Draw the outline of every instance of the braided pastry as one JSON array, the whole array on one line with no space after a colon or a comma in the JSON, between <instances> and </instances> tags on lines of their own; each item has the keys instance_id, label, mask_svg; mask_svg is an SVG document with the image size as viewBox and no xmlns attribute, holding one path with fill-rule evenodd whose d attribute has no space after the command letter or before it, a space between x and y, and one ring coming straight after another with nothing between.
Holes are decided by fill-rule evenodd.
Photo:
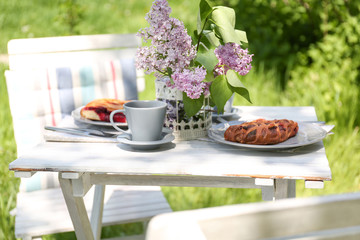
<instances>
[{"instance_id":1,"label":"braided pastry","mask_svg":"<svg viewBox=\"0 0 360 240\"><path fill-rule=\"evenodd\" d=\"M253 121L244 123L239 125L235 125L231 126L225 131L224 136L225 140L235 142L246 144L266 145L271 144L276 144L285 141L291 137L295 136L297 133L299 128L297 123L291 120L284 119L278 120L272 120L258 119Z\"/></svg>"}]
</instances>

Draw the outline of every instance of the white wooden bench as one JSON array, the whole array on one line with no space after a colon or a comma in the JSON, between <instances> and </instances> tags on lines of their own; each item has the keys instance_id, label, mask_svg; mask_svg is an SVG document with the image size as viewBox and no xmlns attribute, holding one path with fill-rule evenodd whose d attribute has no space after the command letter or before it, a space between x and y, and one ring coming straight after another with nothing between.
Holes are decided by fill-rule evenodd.
<instances>
[{"instance_id":1,"label":"white wooden bench","mask_svg":"<svg viewBox=\"0 0 360 240\"><path fill-rule=\"evenodd\" d=\"M107 34L99 35L56 37L25 39L15 39L8 42L9 70L5 72L8 88L10 106L13 118L14 130L19 156L43 140L43 128L45 124L49 125L60 122L64 113L59 97L60 93L53 89L62 84L60 78L56 79L52 74L58 73L57 77L61 77L57 69L70 69L73 86L79 88L74 94L72 103L76 108L85 98L87 89L91 89L96 97L107 97L126 98L130 96L127 88L123 86L131 81L136 82L135 86L139 92L144 89L143 73L135 70L134 65L131 64L140 41L134 34ZM21 181L21 191L17 196L17 208L12 212L16 214L15 223L15 234L16 238L30 239L44 235L70 231L74 231L56 176L36 174L32 177ZM162 193L160 187L111 186L106 188L102 221L104 226L143 221L147 221L154 216L161 213L171 212L171 208ZM92 208L93 194L88 194L87 209L94 216L92 224L95 224L102 212L102 206L101 196L104 190L104 186L96 186L94 200L97 206ZM82 78L80 69L84 66L89 66L93 74L91 81L94 86L89 86L88 80ZM39 181L41 190L29 191L29 182L42 178ZM101 228L94 233L96 239L100 238ZM117 87L118 92L113 93L112 86ZM52 95L51 107L47 98ZM84 79L86 86L78 86ZM109 74L103 73L108 70ZM73 71L75 67L77 72Z\"/></svg>"},{"instance_id":2,"label":"white wooden bench","mask_svg":"<svg viewBox=\"0 0 360 240\"><path fill-rule=\"evenodd\" d=\"M355 193L351 194L334 195L330 196L280 200L273 202L267 202L235 205L169 213L157 216L150 221L147 232L146 240L178 240L182 239L191 240L213 240L224 239L228 240L269 239L276 239L280 240L291 239L313 240L317 239L348 240L356 240L360 239L360 193Z\"/></svg>"}]
</instances>

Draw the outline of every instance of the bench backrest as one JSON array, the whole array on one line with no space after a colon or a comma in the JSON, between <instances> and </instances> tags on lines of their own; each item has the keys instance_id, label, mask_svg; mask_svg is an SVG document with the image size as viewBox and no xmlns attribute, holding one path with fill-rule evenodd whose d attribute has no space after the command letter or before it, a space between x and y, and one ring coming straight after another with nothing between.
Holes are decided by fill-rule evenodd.
<instances>
[{"instance_id":1,"label":"bench backrest","mask_svg":"<svg viewBox=\"0 0 360 240\"><path fill-rule=\"evenodd\" d=\"M19 154L32 147L42 141L43 130L44 125L57 125L65 115L69 115L73 110L86 104L96 98L115 98L125 100L137 99L138 93L144 89L144 73L135 69L135 58L136 50L142 42L133 34L106 34L104 35L91 35L22 39L10 40L8 44L9 64L10 70L5 72L8 88L10 107L13 118L14 130Z\"/></svg>"},{"instance_id":2,"label":"bench backrest","mask_svg":"<svg viewBox=\"0 0 360 240\"><path fill-rule=\"evenodd\" d=\"M8 91L10 108L12 116L18 157L36 145L44 141L44 125L57 125L75 109L80 107L97 98L114 98L124 100L137 99L140 91L144 90L144 75L142 71L137 71L135 67L135 57L137 48L141 45L141 41L133 34L107 34L103 35L93 35L16 39L10 40L8 44L9 68L5 73ZM48 188L57 187L58 183L56 174L37 173L34 177L21 181L20 191L33 191Z\"/></svg>"},{"instance_id":3,"label":"bench backrest","mask_svg":"<svg viewBox=\"0 0 360 240\"><path fill-rule=\"evenodd\" d=\"M221 239L234 240L240 239L244 240L249 239L347 239L360 239L360 193L347 194L299 199L288 199L272 202L245 204L169 213L158 216L151 220L147 232L147 240L184 239L195 239L199 240L204 239L210 240Z\"/></svg>"}]
</instances>

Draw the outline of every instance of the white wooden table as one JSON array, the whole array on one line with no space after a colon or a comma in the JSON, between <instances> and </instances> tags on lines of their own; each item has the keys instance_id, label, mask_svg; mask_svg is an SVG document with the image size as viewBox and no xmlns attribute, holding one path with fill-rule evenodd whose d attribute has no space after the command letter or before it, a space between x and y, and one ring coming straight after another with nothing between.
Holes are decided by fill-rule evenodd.
<instances>
[{"instance_id":1,"label":"white wooden table","mask_svg":"<svg viewBox=\"0 0 360 240\"><path fill-rule=\"evenodd\" d=\"M101 200L99 200L100 209L97 218L90 223L84 207L83 197L92 185L104 186L117 184L122 185L190 186L199 187L256 188L261 188L263 199L268 200L295 197L295 180L305 180L305 187L312 188L322 188L325 181L331 181L331 172L322 141L318 143L292 151L273 152L248 150L204 140L198 140L175 142L164 146L157 150L145 151L133 150L127 146L115 143L82 143L48 142L36 147L32 152L18 158L9 165L9 169L15 171L15 175L19 177L30 177L34 172L42 171L58 172L61 186L75 230L78 239L93 239L93 235L101 226ZM311 107L240 107L239 115L244 119L255 119L259 117L274 118L286 118L298 121L313 121L317 120L315 109Z\"/></svg>"}]
</instances>

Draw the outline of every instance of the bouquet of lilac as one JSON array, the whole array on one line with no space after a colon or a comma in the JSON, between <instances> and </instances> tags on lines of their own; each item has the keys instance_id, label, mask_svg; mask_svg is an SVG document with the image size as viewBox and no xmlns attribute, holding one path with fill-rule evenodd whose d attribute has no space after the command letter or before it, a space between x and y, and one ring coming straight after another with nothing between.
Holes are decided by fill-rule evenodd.
<instances>
[{"instance_id":1,"label":"bouquet of lilac","mask_svg":"<svg viewBox=\"0 0 360 240\"><path fill-rule=\"evenodd\" d=\"M148 74L154 73L157 78L167 77L167 87L176 88L183 92L184 109L188 117L195 115L201 108L206 96L210 96L211 101L216 105L219 112L223 112L226 101L232 96L234 92L239 94L250 102L249 92L241 81L241 77L247 74L251 69L252 54L246 49L241 49L242 42L247 43L246 32L235 29L235 13L233 9L222 6L211 7L206 0L200 0L197 28L194 38L197 42L193 44L192 39L188 34L183 22L175 18L170 17L171 9L168 4L167 0L155 0L146 18L150 26L139 31L138 35L146 42L151 42L148 46L140 47L137 52L136 64L138 69L143 69Z\"/></svg>"}]
</instances>

